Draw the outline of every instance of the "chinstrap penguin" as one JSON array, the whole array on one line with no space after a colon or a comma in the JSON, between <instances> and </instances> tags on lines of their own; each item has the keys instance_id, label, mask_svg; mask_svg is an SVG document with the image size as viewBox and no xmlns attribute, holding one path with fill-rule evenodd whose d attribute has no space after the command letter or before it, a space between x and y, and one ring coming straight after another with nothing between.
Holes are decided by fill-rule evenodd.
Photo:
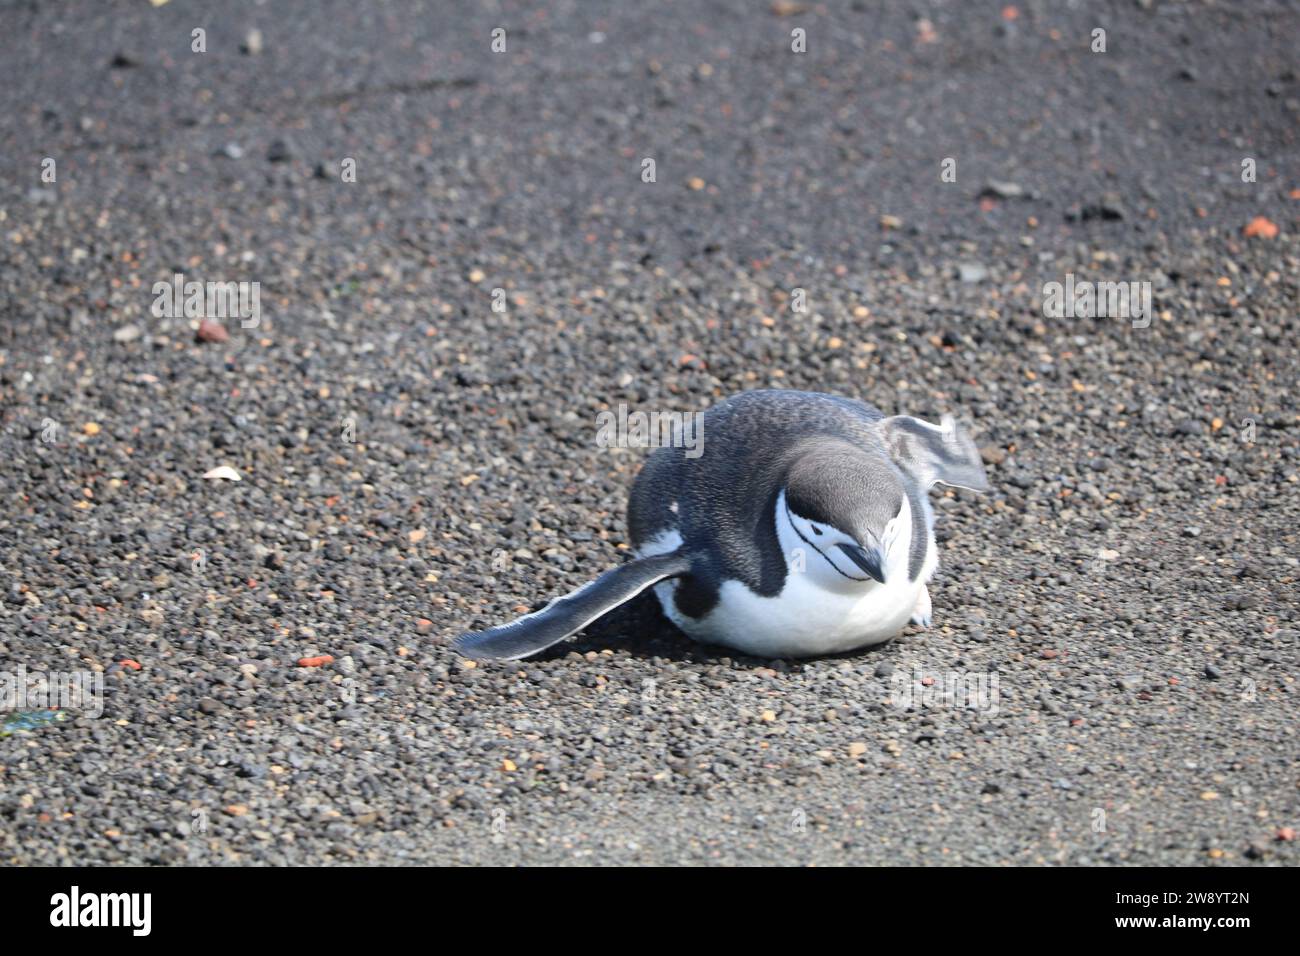
<instances>
[{"instance_id":1,"label":"chinstrap penguin","mask_svg":"<svg viewBox=\"0 0 1300 956\"><path fill-rule=\"evenodd\" d=\"M667 617L691 638L767 658L817 656L861 648L892 639L910 621L928 627L932 613L927 584L938 563L928 491L937 482L981 492L990 490L981 459L970 437L946 416L938 426L907 416L888 417L866 402L817 393L761 389L733 396L708 410L703 417L703 453L691 459L678 447L660 447L650 456L633 486L627 521L637 557L534 613L503 625L459 636L454 646L465 657L518 660L557 643L652 586Z\"/></svg>"}]
</instances>

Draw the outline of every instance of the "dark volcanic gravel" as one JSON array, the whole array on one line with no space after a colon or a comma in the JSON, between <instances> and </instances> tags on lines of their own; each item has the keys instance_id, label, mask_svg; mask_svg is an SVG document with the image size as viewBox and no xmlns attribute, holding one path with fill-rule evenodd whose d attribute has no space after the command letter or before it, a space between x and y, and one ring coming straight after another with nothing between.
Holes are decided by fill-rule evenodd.
<instances>
[{"instance_id":1,"label":"dark volcanic gravel","mask_svg":"<svg viewBox=\"0 0 1300 956\"><path fill-rule=\"evenodd\" d=\"M0 736L0 859L13 863L686 863L1295 864L1300 804L1297 716L1298 265L1300 11L1294 2L957 3L455 4L316 2L166 3L5 3L0 53L0 457L0 671L102 671L105 709ZM935 494L941 554L932 628L849 657L790 663L729 657L689 643L646 598L537 661L473 666L447 650L450 638L572 589L624 557L626 496L644 451L598 448L595 415L604 408L694 411L738 390L776 385L842 393L923 418L955 410L973 424L996 491ZM260 324L154 316L152 286L178 273L196 281L260 281ZM1086 280L1151 282L1152 321L1045 316L1043 284ZM997 710L895 704L896 676L996 676ZM807 30L807 54L790 52L794 28ZM1107 52L1089 51L1095 27L1107 29ZM227 464L243 481L203 478Z\"/></svg>"}]
</instances>

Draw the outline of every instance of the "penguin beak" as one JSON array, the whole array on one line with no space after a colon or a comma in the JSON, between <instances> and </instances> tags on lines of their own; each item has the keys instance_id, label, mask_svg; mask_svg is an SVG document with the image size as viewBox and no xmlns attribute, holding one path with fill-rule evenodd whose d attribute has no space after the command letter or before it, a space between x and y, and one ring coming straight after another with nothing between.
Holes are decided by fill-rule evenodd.
<instances>
[{"instance_id":1,"label":"penguin beak","mask_svg":"<svg viewBox=\"0 0 1300 956\"><path fill-rule=\"evenodd\" d=\"M876 548L868 549L856 544L840 543L837 546L860 568L876 581L884 584L884 577L880 552Z\"/></svg>"}]
</instances>

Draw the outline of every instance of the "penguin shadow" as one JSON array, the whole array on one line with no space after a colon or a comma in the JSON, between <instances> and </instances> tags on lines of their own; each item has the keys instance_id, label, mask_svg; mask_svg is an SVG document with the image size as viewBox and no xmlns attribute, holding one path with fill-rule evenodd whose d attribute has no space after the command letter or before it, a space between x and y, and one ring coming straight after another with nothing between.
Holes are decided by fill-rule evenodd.
<instances>
[{"instance_id":1,"label":"penguin shadow","mask_svg":"<svg viewBox=\"0 0 1300 956\"><path fill-rule=\"evenodd\" d=\"M767 668L798 673L805 665L819 661L853 659L873 659L889 648L894 640L864 648L808 659L776 659L750 656L731 648L697 642L679 630L666 616L652 591L646 591L596 620L572 639L553 646L531 658L536 661L561 659L570 653L584 654L614 649L642 659L662 659L686 663L711 664L730 662L735 666L748 669ZM544 607L547 602L540 602L537 608Z\"/></svg>"}]
</instances>

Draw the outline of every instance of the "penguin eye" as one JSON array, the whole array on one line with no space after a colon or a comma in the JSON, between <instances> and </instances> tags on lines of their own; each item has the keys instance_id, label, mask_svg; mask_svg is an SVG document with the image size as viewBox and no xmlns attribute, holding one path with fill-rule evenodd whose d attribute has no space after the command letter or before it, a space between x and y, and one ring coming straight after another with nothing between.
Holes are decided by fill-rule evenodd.
<instances>
[{"instance_id":1,"label":"penguin eye","mask_svg":"<svg viewBox=\"0 0 1300 956\"><path fill-rule=\"evenodd\" d=\"M821 529L815 525L810 525L811 529L815 535L820 536L823 534Z\"/></svg>"}]
</instances>

